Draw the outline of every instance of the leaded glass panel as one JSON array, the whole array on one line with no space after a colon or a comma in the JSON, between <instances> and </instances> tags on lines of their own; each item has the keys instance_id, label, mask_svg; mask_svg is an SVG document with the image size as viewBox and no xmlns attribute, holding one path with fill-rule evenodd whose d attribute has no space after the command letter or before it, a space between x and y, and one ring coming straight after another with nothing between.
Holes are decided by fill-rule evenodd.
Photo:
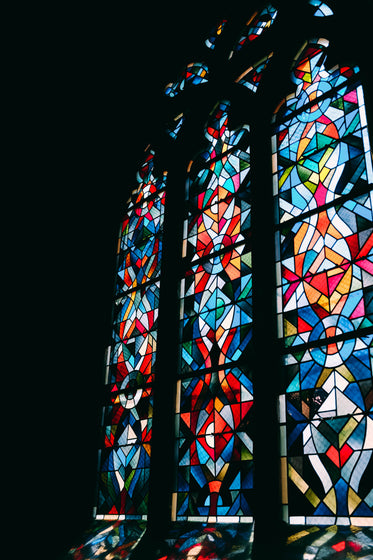
<instances>
[{"instance_id":1,"label":"leaded glass panel","mask_svg":"<svg viewBox=\"0 0 373 560\"><path fill-rule=\"evenodd\" d=\"M330 70L325 67L327 40L319 39L306 44L294 63L293 80L299 88L278 107L275 119L273 142L274 166L274 192L277 204L277 286L278 332L283 344L283 393L280 398L281 439L284 518L293 523L370 525L373 517L372 486L373 473L372 362L373 317L371 308L373 276L372 248L373 240L372 188L373 178L363 92L357 67L338 66Z\"/></svg>"}]
</instances>

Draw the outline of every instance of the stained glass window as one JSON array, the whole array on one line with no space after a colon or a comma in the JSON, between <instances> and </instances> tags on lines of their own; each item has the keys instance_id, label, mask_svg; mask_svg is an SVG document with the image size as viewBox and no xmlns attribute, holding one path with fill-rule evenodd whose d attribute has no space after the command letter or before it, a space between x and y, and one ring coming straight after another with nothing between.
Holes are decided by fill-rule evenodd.
<instances>
[{"instance_id":1,"label":"stained glass window","mask_svg":"<svg viewBox=\"0 0 373 560\"><path fill-rule=\"evenodd\" d=\"M251 311L250 191L250 159L248 143L249 128L245 126L235 130L229 130L229 102L223 101L215 107L206 126L205 135L208 142L205 150L190 163L187 184L187 204L188 212L184 228L184 256L185 275L181 284L181 314L182 326L181 377L178 382L177 405L177 436L179 452L178 478L174 506L175 519L204 520L251 520L250 497L252 486L252 441L250 437L250 411L253 403L252 386L248 357L250 350L252 316Z\"/></svg>"},{"instance_id":2,"label":"stained glass window","mask_svg":"<svg viewBox=\"0 0 373 560\"><path fill-rule=\"evenodd\" d=\"M252 535L252 520L257 520L266 474L253 479L260 450L255 405L264 394L257 377L263 373L277 400L280 377L277 429L281 438L277 464L268 466L268 476L275 477L281 471L282 517L288 524L309 526L288 539L293 551L306 540L315 550L330 543L330 555L354 546L355 528L344 540L337 531L319 530L320 525L364 527L373 526L373 385L372 381L373 327L373 169L360 68L342 63L331 68L327 60L328 40L321 38L308 39L296 55L290 72L294 87L282 102L267 81L265 94L272 104L266 115L272 115L272 149L268 132L268 162L271 155L275 216L269 210L260 217L275 229L275 259L257 258L261 248L254 208L258 190L269 188L268 199L272 199L270 170L267 185L252 161L258 153L258 116L249 121L261 103L258 99L263 76L285 76L284 60L291 60L297 49L279 56L273 29L284 24L279 2L263 3L237 27L234 39L223 43L227 32L234 38L229 19L221 19L204 42L205 57L184 66L180 76L163 90L172 112L166 116L166 146L173 158L178 149L188 152L175 161L190 161L187 170L174 168L155 177L153 151L148 149L123 220L119 241L112 342L107 354L105 399L97 513L98 520L147 520L150 476L156 447L156 414L153 410L159 356L167 347L167 327L162 348L161 316L168 302L159 300L168 266L174 266L178 317L178 363L163 374L176 395L167 416L176 428L168 443L175 448L173 492L168 492L169 520L174 522L162 559L173 559L170 542L187 551L219 539L206 537L205 523L230 523L244 550L240 535ZM278 369L272 370L253 343L260 329L252 308L259 309L264 297L277 302L271 308L276 319L278 340L259 334L276 354ZM255 262L277 269L272 294L256 295ZM324 23L333 19L335 3L307 0L302 5L302 13ZM212 100L197 127L187 103L191 85L204 92L203 108ZM167 246L177 227L163 230L165 213L179 204L183 233ZM175 251L175 263L161 263L162 243ZM166 202L166 180L179 188L179 198ZM221 87L217 67L225 80L229 76L229 87ZM213 59L220 49L223 55L220 67ZM197 522L192 532L187 529L189 521ZM361 540L371 534L360 529ZM257 48L264 34L264 50Z\"/></svg>"},{"instance_id":3,"label":"stained glass window","mask_svg":"<svg viewBox=\"0 0 373 560\"><path fill-rule=\"evenodd\" d=\"M146 519L149 479L152 422L154 365L156 355L160 265L162 250L162 236L166 179L166 172L159 178L153 177L154 152L148 148L145 160L138 174L138 186L133 190L120 231L118 243L117 277L115 295L112 344L107 353L106 380L106 403L103 413L104 446L100 452L100 474L97 519L113 519L117 518Z\"/></svg>"},{"instance_id":4,"label":"stained glass window","mask_svg":"<svg viewBox=\"0 0 373 560\"><path fill-rule=\"evenodd\" d=\"M338 66L329 70L324 66L328 41L321 39L308 42L297 57L293 67L293 81L298 87L296 93L288 96L277 110L273 140L275 197L277 202L278 237L278 329L284 345L283 366L283 392L280 402L285 519L293 523L345 524L366 525L373 522L372 460L373 440L372 398L373 282L373 222L372 163L362 87L358 67Z\"/></svg>"}]
</instances>

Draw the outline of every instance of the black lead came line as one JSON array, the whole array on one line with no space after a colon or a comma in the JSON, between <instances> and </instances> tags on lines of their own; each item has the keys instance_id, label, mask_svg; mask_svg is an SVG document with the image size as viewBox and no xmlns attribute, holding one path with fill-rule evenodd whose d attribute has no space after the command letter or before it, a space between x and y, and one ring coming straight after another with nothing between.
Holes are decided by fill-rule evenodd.
<instances>
[{"instance_id":1,"label":"black lead came line","mask_svg":"<svg viewBox=\"0 0 373 560\"><path fill-rule=\"evenodd\" d=\"M313 348L317 348L324 347L341 342L352 339L356 339L373 334L373 326L371 327L367 327L360 329L357 331L352 331L329 337L319 339L314 341L308 342L294 346L282 347L281 352L282 355L289 354L305 350L312 350ZM285 342L283 338L281 342Z\"/></svg>"},{"instance_id":2,"label":"black lead came line","mask_svg":"<svg viewBox=\"0 0 373 560\"><path fill-rule=\"evenodd\" d=\"M281 231L287 228L290 228L308 218L312 216L320 213L333 207L341 205L350 200L354 200L359 197L369 194L373 189L373 184L367 184L366 186L356 189L352 189L348 194L342 195L330 202L323 205L317 207L306 212L301 213L300 215L280 223L275 226L276 231Z\"/></svg>"}]
</instances>

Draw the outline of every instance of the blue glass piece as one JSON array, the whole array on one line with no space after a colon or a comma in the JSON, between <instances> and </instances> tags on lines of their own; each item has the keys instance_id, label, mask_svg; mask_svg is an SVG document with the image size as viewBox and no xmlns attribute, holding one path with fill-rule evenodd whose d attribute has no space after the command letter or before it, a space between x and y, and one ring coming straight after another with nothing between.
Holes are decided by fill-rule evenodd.
<instances>
[{"instance_id":1,"label":"blue glass piece","mask_svg":"<svg viewBox=\"0 0 373 560\"><path fill-rule=\"evenodd\" d=\"M304 421L305 419L304 415L288 401L287 404L287 411L290 416L296 421Z\"/></svg>"},{"instance_id":2,"label":"blue glass piece","mask_svg":"<svg viewBox=\"0 0 373 560\"><path fill-rule=\"evenodd\" d=\"M298 437L300 435L307 425L306 423L298 423L288 436L288 447L290 448L291 446ZM300 416L304 421L304 416L300 414ZM291 415L295 420L295 417L292 413Z\"/></svg>"},{"instance_id":3,"label":"blue glass piece","mask_svg":"<svg viewBox=\"0 0 373 560\"><path fill-rule=\"evenodd\" d=\"M328 517L332 516L334 519L335 514L328 508L324 502L321 502L317 507L314 512L314 515L324 517L324 516Z\"/></svg>"},{"instance_id":4,"label":"blue glass piece","mask_svg":"<svg viewBox=\"0 0 373 560\"><path fill-rule=\"evenodd\" d=\"M337 482L334 487L336 492L337 500L337 516L349 516L348 505L348 498L347 494L349 486L343 478L340 478Z\"/></svg>"},{"instance_id":5,"label":"blue glass piece","mask_svg":"<svg viewBox=\"0 0 373 560\"><path fill-rule=\"evenodd\" d=\"M356 383L350 383L347 387L344 392L344 394L356 403L359 408L364 411L365 407L364 401L361 392L359 385Z\"/></svg>"}]
</instances>

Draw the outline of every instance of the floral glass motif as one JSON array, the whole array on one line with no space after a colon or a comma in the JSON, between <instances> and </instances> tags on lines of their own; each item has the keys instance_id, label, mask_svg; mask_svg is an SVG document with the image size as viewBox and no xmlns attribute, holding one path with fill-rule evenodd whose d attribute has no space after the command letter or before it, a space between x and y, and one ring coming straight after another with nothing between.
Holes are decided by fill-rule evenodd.
<instances>
[{"instance_id":1,"label":"floral glass motif","mask_svg":"<svg viewBox=\"0 0 373 560\"><path fill-rule=\"evenodd\" d=\"M186 273L181 285L181 315L182 319L181 378L178 382L177 433L179 460L177 486L174 503L174 518L182 520L202 520L251 521L250 496L252 485L252 444L249 420L253 401L251 375L246 366L251 337L251 254L249 238L250 220L250 201L249 178L250 163L247 126L230 131L228 121L230 103L222 100L213 110L205 130L208 145L189 166L187 185L187 201L188 213L184 229L184 258Z\"/></svg>"},{"instance_id":2,"label":"floral glass motif","mask_svg":"<svg viewBox=\"0 0 373 560\"><path fill-rule=\"evenodd\" d=\"M146 519L151 443L154 365L156 349L160 267L162 240L163 210L165 197L166 173L159 179L153 177L154 151L148 150L143 164L138 174L138 185L132 193L121 228L118 246L118 261L115 305L114 310L112 344L109 348L106 376L106 405L103 412L103 447L100 453L100 470L98 503L96 519L110 519L119 518Z\"/></svg>"},{"instance_id":3,"label":"floral glass motif","mask_svg":"<svg viewBox=\"0 0 373 560\"><path fill-rule=\"evenodd\" d=\"M368 135L363 93L358 68L339 66L327 71L324 65L328 41L321 39L308 42L294 61L293 80L298 86L296 93L288 96L279 107L275 115L273 140L274 186L278 215L278 274L278 331L284 345L283 368L283 393L280 398L284 516L290 523L371 525L373 521L373 417L372 351L373 331L373 225L372 160Z\"/></svg>"}]
</instances>

